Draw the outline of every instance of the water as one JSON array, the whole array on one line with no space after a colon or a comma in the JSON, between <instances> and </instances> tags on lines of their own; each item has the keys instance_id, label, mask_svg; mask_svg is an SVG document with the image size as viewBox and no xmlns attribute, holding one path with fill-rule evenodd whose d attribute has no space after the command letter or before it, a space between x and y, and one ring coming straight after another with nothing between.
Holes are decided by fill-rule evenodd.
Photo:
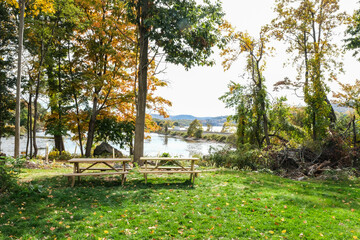
<instances>
[{"instance_id":1,"label":"water","mask_svg":"<svg viewBox=\"0 0 360 240\"><path fill-rule=\"evenodd\" d=\"M151 138L145 140L144 147L144 156L158 156L164 153L168 153L172 156L183 157L191 157L194 155L205 155L209 153L210 146L215 148L225 146L225 144L221 143L208 142L204 141L191 141L185 140L181 138L171 137L155 133L148 134ZM8 138L2 138L0 151L8 155L12 156L14 153L14 137L10 137ZM39 148L39 155L45 156L45 150L47 144L49 147L49 152L54 146L54 140L46 138L37 138L37 144ZM64 143L66 151L73 153L79 154L80 150L77 142L73 142L70 138L65 138ZM20 151L25 153L26 149L26 137L22 136L20 143ZM127 148L125 149L121 149L119 150L125 154L123 155L129 155L129 149ZM120 148L114 144L109 143L113 146L118 149ZM45 136L44 133L39 133L38 136Z\"/></svg>"}]
</instances>

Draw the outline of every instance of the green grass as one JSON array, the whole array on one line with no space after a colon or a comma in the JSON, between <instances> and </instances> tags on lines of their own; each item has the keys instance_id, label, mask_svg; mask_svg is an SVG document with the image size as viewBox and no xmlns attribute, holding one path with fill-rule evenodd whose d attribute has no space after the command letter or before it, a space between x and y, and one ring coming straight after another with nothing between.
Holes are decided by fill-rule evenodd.
<instances>
[{"instance_id":1,"label":"green grass","mask_svg":"<svg viewBox=\"0 0 360 240\"><path fill-rule=\"evenodd\" d=\"M136 173L129 175L126 183L123 188L117 178L112 180L88 177L71 189L65 178L53 175L63 171L71 171L71 169L52 169L50 170L27 170L21 176L26 182L30 181L33 186L42 185L45 190L41 193L30 192L18 194L0 199L0 239L68 239L185 239L218 239L222 237L226 239L318 239L353 239L360 238L360 181L356 179L341 181L316 181L300 182L260 173L242 172L231 172L203 173L196 181L195 187L186 182L188 175L149 175L149 183L145 186L143 177Z\"/></svg>"}]
</instances>

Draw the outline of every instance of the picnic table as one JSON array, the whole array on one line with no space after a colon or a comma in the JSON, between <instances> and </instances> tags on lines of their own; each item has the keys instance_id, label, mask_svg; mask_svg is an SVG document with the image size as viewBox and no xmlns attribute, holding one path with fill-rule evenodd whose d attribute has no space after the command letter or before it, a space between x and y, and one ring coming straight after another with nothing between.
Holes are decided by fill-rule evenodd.
<instances>
[{"instance_id":1,"label":"picnic table","mask_svg":"<svg viewBox=\"0 0 360 240\"><path fill-rule=\"evenodd\" d=\"M71 179L71 186L73 187L75 183L75 179L77 176L80 182L80 177L85 176L92 176L115 175L122 175L122 186L124 183L128 172L126 168L126 163L131 162L131 158L74 158L67 161L74 164L73 173L65 174L63 175L69 178L69 182ZM121 163L120 164L121 167L116 167L116 165L111 165L111 164ZM80 164L86 164L90 166L80 167ZM94 167L101 164L106 166L103 167Z\"/></svg>"},{"instance_id":2,"label":"picnic table","mask_svg":"<svg viewBox=\"0 0 360 240\"><path fill-rule=\"evenodd\" d=\"M185 174L190 174L190 181L195 182L195 177L202 171L196 170L194 168L195 162L199 160L199 158L179 158L157 157L141 157L140 160L145 162L144 163L144 168L140 170L140 173L144 174L145 182L146 184L147 182L147 175L150 174L172 174L176 173ZM190 162L190 167L186 167L182 164L179 162ZM150 166L148 165L150 161L155 161L158 163L154 166ZM170 166L166 166L164 165L168 163L170 162L175 165Z\"/></svg>"}]
</instances>

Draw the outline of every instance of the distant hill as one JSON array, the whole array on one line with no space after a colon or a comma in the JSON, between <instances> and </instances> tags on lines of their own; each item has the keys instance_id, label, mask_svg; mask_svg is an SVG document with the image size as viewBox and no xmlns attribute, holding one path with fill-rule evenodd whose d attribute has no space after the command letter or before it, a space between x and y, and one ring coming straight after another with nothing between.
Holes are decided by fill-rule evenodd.
<instances>
[{"instance_id":1,"label":"distant hill","mask_svg":"<svg viewBox=\"0 0 360 240\"><path fill-rule=\"evenodd\" d=\"M203 125L210 124L213 126L222 126L225 121L226 123L227 117L227 116L207 117L196 117L192 115L173 115L175 116L171 116L165 120L178 121L180 125L188 126L193 120L198 119ZM155 119L164 120L164 118L160 115L156 114L152 114L152 117Z\"/></svg>"},{"instance_id":2,"label":"distant hill","mask_svg":"<svg viewBox=\"0 0 360 240\"><path fill-rule=\"evenodd\" d=\"M335 112L344 113L344 114L350 111L352 111L352 110L351 108L338 106L337 104L332 104L332 106Z\"/></svg>"}]
</instances>

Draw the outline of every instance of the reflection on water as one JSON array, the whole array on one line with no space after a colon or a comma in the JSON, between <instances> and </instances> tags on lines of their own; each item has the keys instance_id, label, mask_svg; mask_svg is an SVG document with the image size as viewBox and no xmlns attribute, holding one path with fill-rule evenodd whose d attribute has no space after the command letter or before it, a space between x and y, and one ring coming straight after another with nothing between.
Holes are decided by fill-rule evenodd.
<instances>
[{"instance_id":1,"label":"reflection on water","mask_svg":"<svg viewBox=\"0 0 360 240\"><path fill-rule=\"evenodd\" d=\"M206 142L200 141L187 141L181 138L176 138L169 136L162 135L154 133L150 133L149 135L152 139L146 139L144 146L144 156L158 156L164 153L168 153L172 156L183 157L190 157L194 155L205 155L209 153L210 147L220 147L226 145L221 143ZM2 142L0 151L8 155L13 155L14 149L14 137L10 137L8 138L2 138L1 141ZM42 138L37 139L37 144L39 147L39 155L44 155L46 146L48 143L50 151L54 146L54 140L50 139ZM64 141L66 151L73 153L79 154L80 150L78 144L74 142L69 138L65 138ZM26 152L26 137L21 137L21 152ZM129 148L121 149L121 150L125 155L129 155ZM116 144L110 144L117 148ZM43 133L38 135L43 136Z\"/></svg>"}]
</instances>

